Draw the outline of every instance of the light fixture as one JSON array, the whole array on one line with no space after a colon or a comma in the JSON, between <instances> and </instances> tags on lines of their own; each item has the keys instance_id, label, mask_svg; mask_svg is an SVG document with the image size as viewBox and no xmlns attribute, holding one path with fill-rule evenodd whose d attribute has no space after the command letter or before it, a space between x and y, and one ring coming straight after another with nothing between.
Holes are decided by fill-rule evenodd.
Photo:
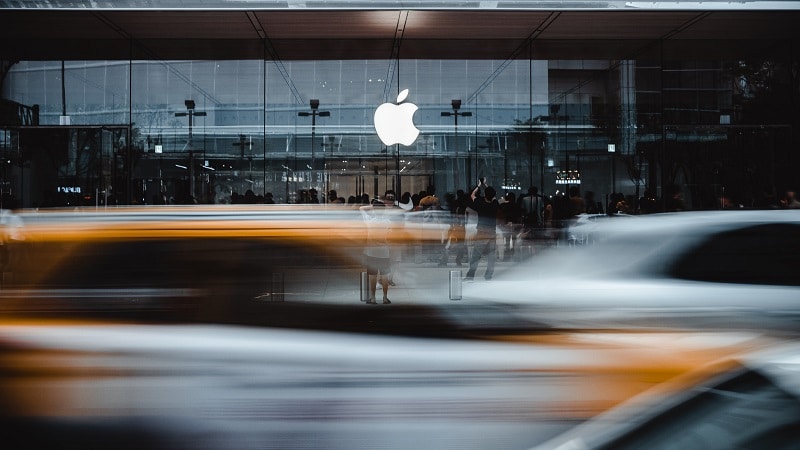
<instances>
[{"instance_id":1,"label":"light fixture","mask_svg":"<svg viewBox=\"0 0 800 450\"><path fill-rule=\"evenodd\" d=\"M458 151L458 117L468 117L472 116L472 112L459 112L461 105L461 99L453 99L451 102L452 112L449 111L441 112L441 117L454 117L454 147L456 164L458 164L458 160L459 156ZM459 171L455 170L455 184L457 188L460 186ZM466 177L471 178L471 168L469 162L467 165L468 172Z\"/></svg>"},{"instance_id":2,"label":"light fixture","mask_svg":"<svg viewBox=\"0 0 800 450\"><path fill-rule=\"evenodd\" d=\"M194 100L188 99L184 101L187 111L173 114L177 117L181 117L188 116L188 139L183 149L185 152L188 148L190 165L190 175L189 173L190 184L189 189L190 195L195 196L195 185L194 168L192 152L193 150L193 142L192 144L193 137L192 133L193 127L193 117L206 116L206 112L201 112L195 111L195 104ZM182 168L186 168L184 165Z\"/></svg>"},{"instance_id":3,"label":"light fixture","mask_svg":"<svg viewBox=\"0 0 800 450\"><path fill-rule=\"evenodd\" d=\"M312 172L315 165L315 137L316 117L330 117L330 111L319 111L319 99L310 99L309 104L311 111L303 111L297 113L299 117L312 117L311 140L311 164L309 168ZM312 175L312 180L316 178Z\"/></svg>"}]
</instances>

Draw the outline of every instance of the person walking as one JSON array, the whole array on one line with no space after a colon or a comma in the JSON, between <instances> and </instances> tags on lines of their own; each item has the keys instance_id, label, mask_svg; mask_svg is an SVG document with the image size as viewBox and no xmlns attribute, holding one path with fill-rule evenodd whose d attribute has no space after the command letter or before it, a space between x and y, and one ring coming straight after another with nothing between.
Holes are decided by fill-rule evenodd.
<instances>
[{"instance_id":1,"label":"person walking","mask_svg":"<svg viewBox=\"0 0 800 450\"><path fill-rule=\"evenodd\" d=\"M541 227L543 222L542 217L542 202L536 186L531 186L528 190L526 195L520 197L519 202L524 226L526 230L530 230Z\"/></svg>"},{"instance_id":2,"label":"person walking","mask_svg":"<svg viewBox=\"0 0 800 450\"><path fill-rule=\"evenodd\" d=\"M455 253L455 262L456 266L461 267L467 250L466 243L466 210L470 201L467 195L463 190L459 189L456 194L451 206L451 223L448 232L446 244L439 265L444 266L448 265L450 253Z\"/></svg>"},{"instance_id":3,"label":"person walking","mask_svg":"<svg viewBox=\"0 0 800 450\"><path fill-rule=\"evenodd\" d=\"M516 196L513 192L507 192L504 197L500 207L502 219L503 257L503 261L510 261L513 257L515 251L517 235L521 232L521 220L522 215L521 208L517 201Z\"/></svg>"},{"instance_id":4,"label":"person walking","mask_svg":"<svg viewBox=\"0 0 800 450\"><path fill-rule=\"evenodd\" d=\"M469 208L475 211L478 216L477 227L469 263L469 269L465 277L466 281L473 281L481 257L485 255L487 259L487 267L484 277L487 281L492 279L497 257L496 235L500 206L496 198L496 190L486 184L485 178L481 178L478 185L471 191ZM483 196L478 196L483 185Z\"/></svg>"},{"instance_id":5,"label":"person walking","mask_svg":"<svg viewBox=\"0 0 800 450\"><path fill-rule=\"evenodd\" d=\"M367 226L368 241L364 250L364 263L367 269L369 285L369 297L366 301L367 304L376 304L377 283L381 284L383 295L383 304L392 304L387 295L391 282L391 254L388 242L388 236L390 232L391 222L384 214L382 202L378 207L383 211L376 211L375 205L368 205L360 207L360 211Z\"/></svg>"}]
</instances>

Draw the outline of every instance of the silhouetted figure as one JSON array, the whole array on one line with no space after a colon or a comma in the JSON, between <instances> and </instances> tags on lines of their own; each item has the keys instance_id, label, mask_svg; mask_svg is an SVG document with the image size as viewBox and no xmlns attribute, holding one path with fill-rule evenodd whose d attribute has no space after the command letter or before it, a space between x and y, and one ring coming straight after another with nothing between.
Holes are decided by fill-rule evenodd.
<instances>
[{"instance_id":1,"label":"silhouetted figure","mask_svg":"<svg viewBox=\"0 0 800 450\"><path fill-rule=\"evenodd\" d=\"M417 211L420 209L419 204L422 197L418 194L414 194L411 196L412 206L412 210Z\"/></svg>"},{"instance_id":2,"label":"silhouetted figure","mask_svg":"<svg viewBox=\"0 0 800 450\"><path fill-rule=\"evenodd\" d=\"M367 304L376 304L376 297L377 283L381 284L383 292L383 305L392 303L388 297L388 290L391 283L391 254L388 242L391 222L378 210L384 208L380 202L380 206L368 205L359 207L367 227L368 241L364 251L364 264L367 270L369 285L369 297L366 301Z\"/></svg>"},{"instance_id":3,"label":"silhouetted figure","mask_svg":"<svg viewBox=\"0 0 800 450\"><path fill-rule=\"evenodd\" d=\"M612 193L610 197L609 203L606 210L608 215L612 215L616 214L620 212L620 208L624 209L624 194L620 193Z\"/></svg>"},{"instance_id":4,"label":"silhouetted figure","mask_svg":"<svg viewBox=\"0 0 800 450\"><path fill-rule=\"evenodd\" d=\"M403 210L408 211L413 210L414 206L410 192L406 191L401 196L398 204Z\"/></svg>"},{"instance_id":5,"label":"silhouetted figure","mask_svg":"<svg viewBox=\"0 0 800 450\"><path fill-rule=\"evenodd\" d=\"M309 199L308 203L317 204L321 203L320 202L317 190L315 188L311 188L308 193Z\"/></svg>"},{"instance_id":6,"label":"silhouetted figure","mask_svg":"<svg viewBox=\"0 0 800 450\"><path fill-rule=\"evenodd\" d=\"M570 218L573 218L578 215L586 213L586 205L585 200L581 197L580 192L578 186L571 186L569 190L570 214Z\"/></svg>"},{"instance_id":7,"label":"silhouetted figure","mask_svg":"<svg viewBox=\"0 0 800 450\"><path fill-rule=\"evenodd\" d=\"M466 210L470 201L463 190L458 190L454 197L451 212L451 223L448 232L447 239L440 263L441 267L447 265L449 261L449 257L451 253L455 253L455 264L460 267L467 251L466 240Z\"/></svg>"},{"instance_id":8,"label":"silhouetted figure","mask_svg":"<svg viewBox=\"0 0 800 450\"><path fill-rule=\"evenodd\" d=\"M520 210L522 217L522 222L525 229L529 231L533 229L543 226L543 220L542 216L543 206L542 199L538 192L538 187L532 186L527 190L527 195L521 196L519 200Z\"/></svg>"},{"instance_id":9,"label":"silhouetted figure","mask_svg":"<svg viewBox=\"0 0 800 450\"><path fill-rule=\"evenodd\" d=\"M551 224L553 232L553 238L560 243L566 241L568 237L568 233L570 222L573 216L572 213L572 206L568 197L563 193L557 193L551 200L552 209Z\"/></svg>"},{"instance_id":10,"label":"silhouetted figure","mask_svg":"<svg viewBox=\"0 0 800 450\"><path fill-rule=\"evenodd\" d=\"M500 206L496 199L496 192L493 187L484 185L482 180L480 184L474 188L470 196L471 201L469 207L478 214L477 231L473 240L472 251L470 258L470 267L465 277L466 281L472 281L476 272L481 257L485 255L487 259L487 268L484 277L487 281L492 279L497 256L496 239L496 232ZM478 193L482 186L485 186L482 197L478 197Z\"/></svg>"},{"instance_id":11,"label":"silhouetted figure","mask_svg":"<svg viewBox=\"0 0 800 450\"><path fill-rule=\"evenodd\" d=\"M685 211L686 207L680 187L676 185L672 185L668 191L667 201L665 211L670 212L676 212Z\"/></svg>"},{"instance_id":12,"label":"silhouetted figure","mask_svg":"<svg viewBox=\"0 0 800 450\"><path fill-rule=\"evenodd\" d=\"M344 199L338 196L338 194L336 190L330 190L328 193L328 201L329 203L338 204L344 204Z\"/></svg>"},{"instance_id":13,"label":"silhouetted figure","mask_svg":"<svg viewBox=\"0 0 800 450\"><path fill-rule=\"evenodd\" d=\"M800 200L798 200L796 196L796 192L792 190L787 190L780 201L780 207L786 209L800 209Z\"/></svg>"},{"instance_id":14,"label":"silhouetted figure","mask_svg":"<svg viewBox=\"0 0 800 450\"><path fill-rule=\"evenodd\" d=\"M648 214L657 213L659 210L658 205L658 201L650 189L645 189L643 196L639 200L639 212L642 214Z\"/></svg>"},{"instance_id":15,"label":"silhouetted figure","mask_svg":"<svg viewBox=\"0 0 800 450\"><path fill-rule=\"evenodd\" d=\"M585 208L586 208L585 212L589 214L602 214L603 210L601 204L595 200L595 193L592 191L588 191L584 197Z\"/></svg>"},{"instance_id":16,"label":"silhouetted figure","mask_svg":"<svg viewBox=\"0 0 800 450\"><path fill-rule=\"evenodd\" d=\"M509 192L505 195L503 203L499 203L502 215L502 236L504 245L503 260L509 261L514 254L516 243L516 237L522 226L521 221L522 214L520 205L517 202L516 196L513 192Z\"/></svg>"}]
</instances>

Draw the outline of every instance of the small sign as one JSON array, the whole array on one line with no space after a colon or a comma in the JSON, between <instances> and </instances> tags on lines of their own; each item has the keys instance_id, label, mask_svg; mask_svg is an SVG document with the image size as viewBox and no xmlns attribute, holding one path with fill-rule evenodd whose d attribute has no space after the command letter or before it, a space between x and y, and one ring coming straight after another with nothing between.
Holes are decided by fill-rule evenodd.
<instances>
[{"instance_id":1,"label":"small sign","mask_svg":"<svg viewBox=\"0 0 800 450\"><path fill-rule=\"evenodd\" d=\"M614 153L616 150L615 144L608 144L607 148L609 153Z\"/></svg>"},{"instance_id":2,"label":"small sign","mask_svg":"<svg viewBox=\"0 0 800 450\"><path fill-rule=\"evenodd\" d=\"M157 153L163 153L163 146L160 144L156 144L154 148L154 152Z\"/></svg>"},{"instance_id":3,"label":"small sign","mask_svg":"<svg viewBox=\"0 0 800 450\"><path fill-rule=\"evenodd\" d=\"M570 170L566 171L557 171L556 176L555 184L576 185L581 183L581 175L579 171L575 170Z\"/></svg>"}]
</instances>

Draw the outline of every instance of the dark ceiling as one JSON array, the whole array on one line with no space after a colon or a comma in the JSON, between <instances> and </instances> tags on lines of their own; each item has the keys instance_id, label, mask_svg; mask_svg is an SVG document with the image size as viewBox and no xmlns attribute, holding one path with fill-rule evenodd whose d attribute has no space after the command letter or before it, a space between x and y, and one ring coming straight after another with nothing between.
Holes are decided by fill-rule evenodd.
<instances>
[{"instance_id":1,"label":"dark ceiling","mask_svg":"<svg viewBox=\"0 0 800 450\"><path fill-rule=\"evenodd\" d=\"M800 11L639 11L635 10L591 11L318 10L182 10L80 10L0 9L0 60L176 59L272 59L287 60L372 59L504 59L531 56L538 59L611 59L641 57L643 52L652 51L666 57L738 58L787 51L786 42L800 38ZM525 45L530 39L534 44L532 51ZM663 41L665 46L652 45Z\"/></svg>"}]
</instances>

